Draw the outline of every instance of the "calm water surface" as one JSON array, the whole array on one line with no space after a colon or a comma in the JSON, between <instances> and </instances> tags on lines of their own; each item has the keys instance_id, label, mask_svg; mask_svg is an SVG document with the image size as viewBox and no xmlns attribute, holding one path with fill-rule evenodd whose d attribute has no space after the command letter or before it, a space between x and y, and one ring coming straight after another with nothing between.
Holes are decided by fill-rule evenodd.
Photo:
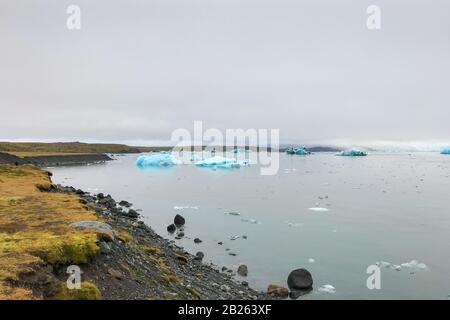
<instances>
[{"instance_id":1,"label":"calm water surface","mask_svg":"<svg viewBox=\"0 0 450 320\"><path fill-rule=\"evenodd\" d=\"M185 238L176 242L191 252L204 251L206 260L219 267L226 266L235 270L240 263L248 264L249 274L246 280L256 289L265 290L269 283L285 285L289 271L303 266L313 274L315 290L300 299L383 299L426 298L447 299L450 292L450 156L426 153L404 154L373 154L360 158L337 157L332 154L323 153L306 156L289 156L281 153L279 174L272 176L261 176L258 165L232 170L214 170L187 165L167 169L139 170L135 164L137 155L116 156L117 160L102 164L87 166L50 168L55 183L73 186L94 193L109 193L117 200L125 199L133 203L135 208L142 209L143 220L164 237L173 238L166 230L176 213L181 213L186 219ZM366 285L366 267L380 261L398 264L416 260L426 264L427 270L381 268L381 290L369 290ZM329 283L337 289L335 293L320 292L318 288ZM329 212L313 212L310 207L328 208ZM239 216L224 214L231 211L240 212ZM192 242L197 237L203 240L199 245ZM180 211L173 208L188 206ZM234 236L242 236L235 240L230 240Z\"/></svg>"}]
</instances>

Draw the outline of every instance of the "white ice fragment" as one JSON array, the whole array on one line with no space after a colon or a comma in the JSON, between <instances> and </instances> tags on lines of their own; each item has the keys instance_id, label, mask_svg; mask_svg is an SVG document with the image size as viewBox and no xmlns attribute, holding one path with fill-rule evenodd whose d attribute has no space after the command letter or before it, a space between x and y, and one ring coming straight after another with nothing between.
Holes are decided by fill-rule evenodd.
<instances>
[{"instance_id":1,"label":"white ice fragment","mask_svg":"<svg viewBox=\"0 0 450 320\"><path fill-rule=\"evenodd\" d=\"M229 239L232 240L236 240L240 238L240 236L236 235L232 235L234 236L230 236Z\"/></svg>"},{"instance_id":2,"label":"white ice fragment","mask_svg":"<svg viewBox=\"0 0 450 320\"><path fill-rule=\"evenodd\" d=\"M325 284L327 285L324 285L318 288L318 291L328 293L335 293L336 291L335 287L329 284Z\"/></svg>"},{"instance_id":3,"label":"white ice fragment","mask_svg":"<svg viewBox=\"0 0 450 320\"><path fill-rule=\"evenodd\" d=\"M425 264L416 260L411 260L410 262L402 263L401 265L402 267L411 269L416 270L427 270L428 268Z\"/></svg>"},{"instance_id":4,"label":"white ice fragment","mask_svg":"<svg viewBox=\"0 0 450 320\"><path fill-rule=\"evenodd\" d=\"M321 207L313 207L309 208L310 211L319 212L328 212L329 210L329 209Z\"/></svg>"},{"instance_id":5,"label":"white ice fragment","mask_svg":"<svg viewBox=\"0 0 450 320\"><path fill-rule=\"evenodd\" d=\"M377 262L376 265L383 268L390 268L394 270L399 271L406 269L408 269L411 271L428 270L428 268L425 263L420 262L416 260L411 260L413 261L403 263L399 265L393 264L389 262L383 261Z\"/></svg>"},{"instance_id":6,"label":"white ice fragment","mask_svg":"<svg viewBox=\"0 0 450 320\"><path fill-rule=\"evenodd\" d=\"M308 261L310 263L315 263L315 259L311 258L309 258Z\"/></svg>"}]
</instances>

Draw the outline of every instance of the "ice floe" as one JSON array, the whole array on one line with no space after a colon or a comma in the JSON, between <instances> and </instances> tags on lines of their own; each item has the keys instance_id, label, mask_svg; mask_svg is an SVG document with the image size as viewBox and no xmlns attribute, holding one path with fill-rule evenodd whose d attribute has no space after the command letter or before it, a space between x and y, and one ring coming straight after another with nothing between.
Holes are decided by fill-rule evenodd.
<instances>
[{"instance_id":1,"label":"ice floe","mask_svg":"<svg viewBox=\"0 0 450 320\"><path fill-rule=\"evenodd\" d=\"M450 155L450 148L445 148L447 149L443 149L441 152L441 154L448 155Z\"/></svg>"}]
</instances>

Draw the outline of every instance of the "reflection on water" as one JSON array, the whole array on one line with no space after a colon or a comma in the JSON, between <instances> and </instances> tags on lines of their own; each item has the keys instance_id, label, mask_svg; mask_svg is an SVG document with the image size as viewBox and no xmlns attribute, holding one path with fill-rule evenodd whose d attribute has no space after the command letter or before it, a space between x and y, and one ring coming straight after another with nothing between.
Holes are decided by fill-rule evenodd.
<instances>
[{"instance_id":1,"label":"reflection on water","mask_svg":"<svg viewBox=\"0 0 450 320\"><path fill-rule=\"evenodd\" d=\"M269 283L286 285L287 276L291 270L304 267L312 273L314 280L314 290L300 299L369 298L429 298L446 299L450 291L450 256L447 251L450 244L450 212L448 204L448 191L450 187L450 158L439 154L418 153L413 155L403 154L374 154L361 158L336 157L332 154L316 154L308 156L280 155L280 170L276 176L262 176L257 165L233 170L214 170L187 165L159 169L155 168L140 170L135 165L137 155L127 155L109 163L89 166L52 168L54 182L96 192L110 193L117 200L128 200L141 209L145 221L164 237L174 238L165 231L177 212L186 218L185 237L175 241L191 252L204 251L206 261L236 270L239 264L245 263L249 270L246 280L255 288L265 290ZM427 268L414 270L406 268L381 267L381 290L369 290L366 285L368 266L384 261L397 267L414 261L425 264ZM203 242L195 244L193 238L200 238Z\"/></svg>"}]
</instances>

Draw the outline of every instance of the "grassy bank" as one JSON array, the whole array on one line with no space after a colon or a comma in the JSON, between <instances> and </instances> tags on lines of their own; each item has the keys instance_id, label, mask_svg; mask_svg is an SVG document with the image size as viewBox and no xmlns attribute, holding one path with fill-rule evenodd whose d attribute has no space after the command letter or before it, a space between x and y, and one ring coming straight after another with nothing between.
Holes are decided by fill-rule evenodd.
<instances>
[{"instance_id":1,"label":"grassy bank","mask_svg":"<svg viewBox=\"0 0 450 320\"><path fill-rule=\"evenodd\" d=\"M94 232L77 231L69 227L70 223L83 220L98 220L93 211L89 211L85 205L76 196L59 193L45 192L51 190L52 186L49 175L44 171L31 166L20 166L0 165L0 299L34 299L32 289L20 286L20 276L31 273L48 264L65 264L86 262L89 256L96 254L98 250L97 236Z\"/></svg>"},{"instance_id":2,"label":"grassy bank","mask_svg":"<svg viewBox=\"0 0 450 320\"><path fill-rule=\"evenodd\" d=\"M21 157L39 156L62 155L84 154L113 153L141 153L143 149L120 144L93 144L76 142L52 143L38 143L28 142L22 143L0 142L0 152L6 152Z\"/></svg>"}]
</instances>

